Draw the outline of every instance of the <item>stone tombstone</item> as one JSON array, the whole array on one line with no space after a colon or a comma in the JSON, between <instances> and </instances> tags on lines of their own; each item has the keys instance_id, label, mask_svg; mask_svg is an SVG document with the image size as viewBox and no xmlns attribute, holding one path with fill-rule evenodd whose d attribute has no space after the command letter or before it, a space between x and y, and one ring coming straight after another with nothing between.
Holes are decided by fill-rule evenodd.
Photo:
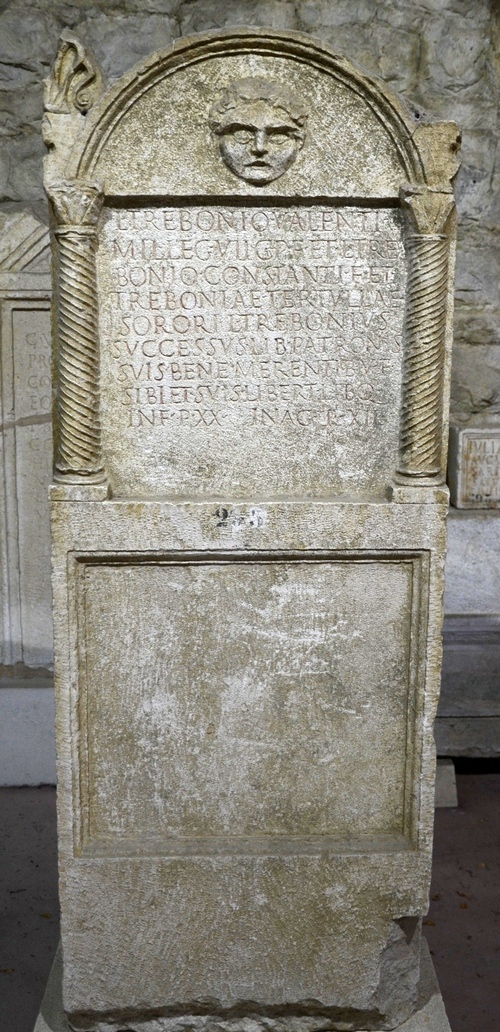
<instances>
[{"instance_id":1,"label":"stone tombstone","mask_svg":"<svg viewBox=\"0 0 500 1032\"><path fill-rule=\"evenodd\" d=\"M96 1032L179 1032L183 1029L374 1030L401 1027L422 1004L419 984L421 917L427 910L433 821L435 752L432 729L439 691L441 608L447 491L445 484L454 226L453 179L458 138L456 126L413 116L383 84L362 74L318 42L299 34L244 29L186 39L152 56L105 91L95 62L71 33L65 33L46 91L46 189L51 200L56 277L57 453L51 495L53 553L64 1008L71 1028ZM426 1020L410 1028L445 1028Z\"/></svg>"},{"instance_id":2,"label":"stone tombstone","mask_svg":"<svg viewBox=\"0 0 500 1032\"><path fill-rule=\"evenodd\" d=\"M450 426L448 477L452 504L458 508L483 509L500 509L500 423L494 425Z\"/></svg>"},{"instance_id":3,"label":"stone tombstone","mask_svg":"<svg viewBox=\"0 0 500 1032\"><path fill-rule=\"evenodd\" d=\"M50 277L50 245L48 229L29 215L21 213L4 217L0 225L0 348L1 382L0 403L1 417L0 452L1 460L0 525L0 594L2 614L2 632L0 644L0 664L4 667L47 667L52 665L52 638L48 488L52 476Z\"/></svg>"}]
</instances>

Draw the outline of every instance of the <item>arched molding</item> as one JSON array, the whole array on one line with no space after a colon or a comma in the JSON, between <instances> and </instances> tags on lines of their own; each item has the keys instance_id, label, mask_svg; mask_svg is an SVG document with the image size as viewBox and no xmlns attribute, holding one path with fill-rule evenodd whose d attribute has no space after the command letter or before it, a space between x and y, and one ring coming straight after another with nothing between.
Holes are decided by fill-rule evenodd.
<instances>
[{"instance_id":1,"label":"arched molding","mask_svg":"<svg viewBox=\"0 0 500 1032\"><path fill-rule=\"evenodd\" d=\"M205 62L246 57L236 63L239 69L252 68L252 58L276 58L284 76L283 62L296 62L325 82L328 76L343 90L343 122L337 120L337 99L329 104L330 119L325 130L316 105L316 129L322 136L320 155L326 163L323 178L310 183L303 197L327 196L334 203L390 204L403 210L408 283L403 339L403 364L400 439L397 473L406 482L439 482L444 478L446 422L445 415L448 393L446 354L451 345L451 281L454 225L452 187L459 137L455 123L420 120L383 83L358 71L349 62L315 40L300 34L240 29L185 38L165 50L157 52L126 74L99 99L88 113L56 114L54 118L70 119L73 142L70 152L59 149L59 137L51 138L45 183L53 205L59 253L58 333L59 337L59 423L62 428L57 467L60 478L102 479L99 415L99 340L95 256L100 206L121 182L120 146L129 145L123 122L131 108L163 82L180 74ZM184 195L175 176L184 160L184 185L192 186L197 152L182 154L183 136L164 133L173 109L166 105L165 92L160 113L163 122L156 123L157 108L150 106L148 162L154 166L154 174L124 152L133 173L122 188L121 196L164 197L170 193L166 184L162 192L164 156L169 156L172 197ZM358 181L359 193L341 191L348 179L337 176L338 154L331 139L338 125L349 128L349 110L355 112L353 133L360 132L356 118L369 108L369 152L378 168L377 176L369 166ZM219 180L221 162L213 179L209 164L188 195L212 197L222 181L221 193L236 200L258 195L267 203L276 195L274 183L262 193L259 185ZM209 98L202 88L198 96L198 135L206 112L207 127ZM302 196L300 180L285 181L283 198ZM219 86L220 65L214 65L208 79ZM142 124L136 115L136 135L140 154ZM162 141L153 162L150 154L153 139ZM345 90L356 96L355 104L345 103ZM320 85L318 97L330 96ZM323 193L315 189L319 183L328 187ZM106 166L112 182L106 182ZM155 103L161 103L161 88ZM184 119L192 113L184 108Z\"/></svg>"},{"instance_id":2,"label":"arched molding","mask_svg":"<svg viewBox=\"0 0 500 1032\"><path fill-rule=\"evenodd\" d=\"M74 145L67 169L68 178L94 176L100 158L130 107L162 80L192 65L212 59L248 53L284 58L313 67L327 75L362 99L385 130L392 141L401 165L401 183L407 181L415 184L437 185L436 179L449 181L455 170L456 132L449 132L450 123L422 123L381 80L362 74L349 62L315 40L302 34L272 32L268 30L239 29L220 33L184 38L168 48L157 52L126 74L103 95L86 117L85 129ZM445 128L450 139L449 169L436 168L432 144L433 133L438 126Z\"/></svg>"}]
</instances>

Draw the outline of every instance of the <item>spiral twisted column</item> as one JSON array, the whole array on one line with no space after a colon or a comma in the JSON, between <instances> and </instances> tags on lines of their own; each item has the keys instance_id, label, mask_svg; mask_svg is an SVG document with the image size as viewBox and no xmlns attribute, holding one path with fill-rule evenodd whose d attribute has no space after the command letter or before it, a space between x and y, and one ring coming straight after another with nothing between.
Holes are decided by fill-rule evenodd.
<instances>
[{"instance_id":1,"label":"spiral twisted column","mask_svg":"<svg viewBox=\"0 0 500 1032\"><path fill-rule=\"evenodd\" d=\"M48 192L57 218L58 261L57 324L58 350L58 392L57 403L58 425L55 472L55 479L79 483L104 481L101 453L99 407L99 376L97 298L95 259L97 236L97 221L104 197L98 185L81 182L56 184Z\"/></svg>"},{"instance_id":2,"label":"spiral twisted column","mask_svg":"<svg viewBox=\"0 0 500 1032\"><path fill-rule=\"evenodd\" d=\"M441 446L442 440L444 358L447 305L449 241L445 229L454 204L452 195L422 187L410 187L402 191L402 201L407 220L406 242L408 266L407 299L404 328L403 390L400 441L400 473L410 478L439 477L442 472Z\"/></svg>"}]
</instances>

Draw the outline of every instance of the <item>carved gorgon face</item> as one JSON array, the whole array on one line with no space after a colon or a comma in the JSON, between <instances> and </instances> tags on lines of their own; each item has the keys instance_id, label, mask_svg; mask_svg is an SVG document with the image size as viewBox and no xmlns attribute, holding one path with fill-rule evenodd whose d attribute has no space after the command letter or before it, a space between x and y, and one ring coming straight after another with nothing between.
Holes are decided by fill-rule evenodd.
<instances>
[{"instance_id":1,"label":"carved gorgon face","mask_svg":"<svg viewBox=\"0 0 500 1032\"><path fill-rule=\"evenodd\" d=\"M242 104L240 109L232 110L227 123L222 125L219 131L219 147L222 158L231 171L252 184L264 184L279 178L293 163L303 143L296 126L287 117L285 112L261 100Z\"/></svg>"}]
</instances>

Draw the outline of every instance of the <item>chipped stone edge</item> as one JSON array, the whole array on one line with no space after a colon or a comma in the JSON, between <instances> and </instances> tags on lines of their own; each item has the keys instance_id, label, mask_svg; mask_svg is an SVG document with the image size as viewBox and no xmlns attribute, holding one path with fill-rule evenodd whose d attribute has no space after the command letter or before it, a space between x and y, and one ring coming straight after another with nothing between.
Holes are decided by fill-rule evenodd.
<instances>
[{"instance_id":1,"label":"chipped stone edge","mask_svg":"<svg viewBox=\"0 0 500 1032\"><path fill-rule=\"evenodd\" d=\"M419 1009L399 1027L400 1032L451 1032L434 967L426 940L422 938L420 953ZM72 1032L62 1006L62 951L59 943L35 1026L33 1032ZM139 1023L135 1019L130 1028L130 1032L159 1032L164 1028L166 1032L174 1032L174 1021L179 1021L179 1028L186 1027L186 1016L179 1019L166 1018L163 1026L161 1019ZM218 1026L228 1029L229 1023L214 1019ZM109 1026L109 1032L117 1032L119 1025ZM235 1024L236 1029L241 1019L236 1019ZM257 1029L257 1022L254 1018L254 1024ZM268 1020L265 1028L269 1026Z\"/></svg>"}]
</instances>

